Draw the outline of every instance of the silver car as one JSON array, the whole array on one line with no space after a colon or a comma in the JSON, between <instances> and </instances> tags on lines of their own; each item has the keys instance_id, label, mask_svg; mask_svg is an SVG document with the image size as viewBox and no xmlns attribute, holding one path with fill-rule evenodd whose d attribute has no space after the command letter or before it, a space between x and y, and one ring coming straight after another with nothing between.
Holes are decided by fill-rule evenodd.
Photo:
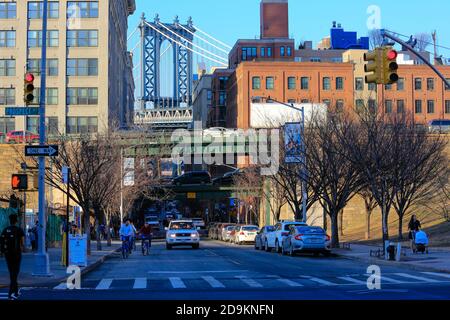
<instances>
[{"instance_id":1,"label":"silver car","mask_svg":"<svg viewBox=\"0 0 450 320\"><path fill-rule=\"evenodd\" d=\"M223 241L227 242L231 242L232 239L231 234L232 236L232 231L235 229L235 225L230 225L226 227L225 227L222 232L222 237Z\"/></svg>"},{"instance_id":2,"label":"silver car","mask_svg":"<svg viewBox=\"0 0 450 320\"><path fill-rule=\"evenodd\" d=\"M255 250L261 250L265 249L266 237L267 234L272 232L276 229L275 228L274 226L263 226L265 227L261 228L257 235L255 239Z\"/></svg>"},{"instance_id":3,"label":"silver car","mask_svg":"<svg viewBox=\"0 0 450 320\"><path fill-rule=\"evenodd\" d=\"M323 228L319 227L305 226L291 226L288 235L283 239L282 246L282 254L285 255L289 254L289 255L293 256L298 253L312 253L317 256L321 253L328 257L331 253L331 248L330 237L326 233Z\"/></svg>"}]
</instances>

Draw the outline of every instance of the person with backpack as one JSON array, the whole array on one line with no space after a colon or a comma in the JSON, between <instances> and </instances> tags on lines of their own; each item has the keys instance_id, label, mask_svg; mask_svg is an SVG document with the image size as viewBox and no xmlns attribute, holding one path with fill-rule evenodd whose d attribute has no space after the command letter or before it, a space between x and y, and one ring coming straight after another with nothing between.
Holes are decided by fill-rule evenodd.
<instances>
[{"instance_id":1,"label":"person with backpack","mask_svg":"<svg viewBox=\"0 0 450 320\"><path fill-rule=\"evenodd\" d=\"M17 300L19 297L19 291L17 279L20 272L20 268L22 256L22 252L24 248L24 239L25 235L23 230L19 227L16 226L18 219L18 215L10 215L9 218L10 222L10 226L4 229L0 237L0 247L1 251L5 256L8 268L10 275L10 287L8 296L10 300Z\"/></svg>"}]
</instances>

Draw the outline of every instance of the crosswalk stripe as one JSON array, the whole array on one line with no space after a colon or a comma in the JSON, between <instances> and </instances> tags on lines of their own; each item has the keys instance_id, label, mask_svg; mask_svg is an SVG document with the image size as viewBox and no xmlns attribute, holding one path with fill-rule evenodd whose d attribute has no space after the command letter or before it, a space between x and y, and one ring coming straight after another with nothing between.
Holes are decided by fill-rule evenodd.
<instances>
[{"instance_id":1,"label":"crosswalk stripe","mask_svg":"<svg viewBox=\"0 0 450 320\"><path fill-rule=\"evenodd\" d=\"M147 287L147 278L136 278L134 284L133 289L146 289Z\"/></svg>"},{"instance_id":2,"label":"crosswalk stripe","mask_svg":"<svg viewBox=\"0 0 450 320\"><path fill-rule=\"evenodd\" d=\"M255 288L262 288L263 286L259 283L252 279L250 279L244 276L237 276L235 277L239 279L243 282L249 286Z\"/></svg>"},{"instance_id":3,"label":"crosswalk stripe","mask_svg":"<svg viewBox=\"0 0 450 320\"><path fill-rule=\"evenodd\" d=\"M423 277L420 277L407 274L403 273L396 273L396 275L403 277L412 279L426 282L431 283L435 283L439 282L439 281Z\"/></svg>"},{"instance_id":4,"label":"crosswalk stripe","mask_svg":"<svg viewBox=\"0 0 450 320\"><path fill-rule=\"evenodd\" d=\"M338 279L339 279L353 283L357 284L361 284L366 285L367 283L367 282L352 278L353 277L338 277Z\"/></svg>"},{"instance_id":5,"label":"crosswalk stripe","mask_svg":"<svg viewBox=\"0 0 450 320\"><path fill-rule=\"evenodd\" d=\"M441 273L429 272L422 272L422 274L430 275L438 277L450 278L450 274Z\"/></svg>"},{"instance_id":6,"label":"crosswalk stripe","mask_svg":"<svg viewBox=\"0 0 450 320\"><path fill-rule=\"evenodd\" d=\"M219 281L214 278L215 277L209 276L203 276L202 278L211 285L212 288L225 288L225 286Z\"/></svg>"},{"instance_id":7,"label":"crosswalk stripe","mask_svg":"<svg viewBox=\"0 0 450 320\"><path fill-rule=\"evenodd\" d=\"M328 286L335 286L338 284L318 278L312 277L308 277L307 279L320 284Z\"/></svg>"},{"instance_id":8,"label":"crosswalk stripe","mask_svg":"<svg viewBox=\"0 0 450 320\"><path fill-rule=\"evenodd\" d=\"M295 287L302 287L303 285L301 284L288 279L277 279L277 281L282 282L280 283L287 284L288 286Z\"/></svg>"},{"instance_id":9,"label":"crosswalk stripe","mask_svg":"<svg viewBox=\"0 0 450 320\"><path fill-rule=\"evenodd\" d=\"M182 278L174 277L169 278L169 279L173 288L176 289L182 289L186 288L186 286L182 280L180 279Z\"/></svg>"},{"instance_id":10,"label":"crosswalk stripe","mask_svg":"<svg viewBox=\"0 0 450 320\"><path fill-rule=\"evenodd\" d=\"M389 282L396 284L404 284L404 282L402 281L398 281L400 280L393 279L389 277L383 276L381 276L381 282L383 283L384 281Z\"/></svg>"},{"instance_id":11,"label":"crosswalk stripe","mask_svg":"<svg viewBox=\"0 0 450 320\"><path fill-rule=\"evenodd\" d=\"M52 289L57 290L64 290L68 289L67 287L67 283L60 283L60 284Z\"/></svg>"},{"instance_id":12,"label":"crosswalk stripe","mask_svg":"<svg viewBox=\"0 0 450 320\"><path fill-rule=\"evenodd\" d=\"M113 279L102 279L95 289L96 290L108 290L110 287L113 281Z\"/></svg>"}]
</instances>

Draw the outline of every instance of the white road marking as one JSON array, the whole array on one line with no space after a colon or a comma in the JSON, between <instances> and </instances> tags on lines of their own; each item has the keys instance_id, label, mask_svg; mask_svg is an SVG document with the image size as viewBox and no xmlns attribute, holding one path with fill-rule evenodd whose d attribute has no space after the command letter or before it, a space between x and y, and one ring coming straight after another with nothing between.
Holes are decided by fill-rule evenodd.
<instances>
[{"instance_id":1,"label":"white road marking","mask_svg":"<svg viewBox=\"0 0 450 320\"><path fill-rule=\"evenodd\" d=\"M65 282L61 283L57 286L52 289L54 290L65 290L69 289L67 287L67 283L63 283Z\"/></svg>"},{"instance_id":2,"label":"white road marking","mask_svg":"<svg viewBox=\"0 0 450 320\"><path fill-rule=\"evenodd\" d=\"M390 278L391 277L381 276L381 283L385 282L384 281L396 284L404 284L405 282Z\"/></svg>"},{"instance_id":3,"label":"white road marking","mask_svg":"<svg viewBox=\"0 0 450 320\"><path fill-rule=\"evenodd\" d=\"M430 275L438 277L450 278L450 274L441 273L429 272L422 272L422 274Z\"/></svg>"},{"instance_id":4,"label":"white road marking","mask_svg":"<svg viewBox=\"0 0 450 320\"><path fill-rule=\"evenodd\" d=\"M133 289L146 289L147 287L147 278L136 278L134 284Z\"/></svg>"},{"instance_id":5,"label":"white road marking","mask_svg":"<svg viewBox=\"0 0 450 320\"><path fill-rule=\"evenodd\" d=\"M102 279L95 289L96 290L108 290L110 287L113 281L113 279Z\"/></svg>"},{"instance_id":6,"label":"white road marking","mask_svg":"<svg viewBox=\"0 0 450 320\"><path fill-rule=\"evenodd\" d=\"M250 279L244 276L237 276L235 277L239 279L243 282L249 286L255 288L262 288L263 286L259 283L252 279Z\"/></svg>"},{"instance_id":7,"label":"white road marking","mask_svg":"<svg viewBox=\"0 0 450 320\"><path fill-rule=\"evenodd\" d=\"M212 288L225 288L225 286L219 281L214 278L215 277L209 276L203 276L202 278L211 285Z\"/></svg>"},{"instance_id":8,"label":"white road marking","mask_svg":"<svg viewBox=\"0 0 450 320\"><path fill-rule=\"evenodd\" d=\"M312 277L307 277L307 279L320 284L327 286L335 286L338 284L334 283L333 283L329 281L318 278Z\"/></svg>"},{"instance_id":9,"label":"white road marking","mask_svg":"<svg viewBox=\"0 0 450 320\"><path fill-rule=\"evenodd\" d=\"M301 284L288 279L277 279L277 281L278 281L289 286L294 287L303 287L303 285Z\"/></svg>"},{"instance_id":10,"label":"white road marking","mask_svg":"<svg viewBox=\"0 0 450 320\"><path fill-rule=\"evenodd\" d=\"M352 278L353 277L338 277L338 279L339 279L353 283L358 284L366 285L367 283L367 282Z\"/></svg>"},{"instance_id":11,"label":"white road marking","mask_svg":"<svg viewBox=\"0 0 450 320\"><path fill-rule=\"evenodd\" d=\"M210 271L150 271L147 273L154 274L195 274L214 273L239 273L248 272L248 270L223 270L215 271L217 270L214 270Z\"/></svg>"},{"instance_id":12,"label":"white road marking","mask_svg":"<svg viewBox=\"0 0 450 320\"><path fill-rule=\"evenodd\" d=\"M435 283L439 282L439 281L423 277L420 277L407 274L403 273L396 273L396 275L403 277L408 278L425 282L431 283Z\"/></svg>"},{"instance_id":13,"label":"white road marking","mask_svg":"<svg viewBox=\"0 0 450 320\"><path fill-rule=\"evenodd\" d=\"M186 288L186 286L182 280L180 279L182 278L174 277L169 278L169 279L173 288L176 289L182 289Z\"/></svg>"}]
</instances>

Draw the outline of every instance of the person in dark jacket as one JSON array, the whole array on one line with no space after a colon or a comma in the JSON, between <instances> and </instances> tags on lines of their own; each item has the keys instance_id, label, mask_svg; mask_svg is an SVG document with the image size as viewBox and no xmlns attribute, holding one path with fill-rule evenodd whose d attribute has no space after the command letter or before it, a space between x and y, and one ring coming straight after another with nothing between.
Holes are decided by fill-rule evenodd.
<instances>
[{"instance_id":1,"label":"person in dark jacket","mask_svg":"<svg viewBox=\"0 0 450 320\"><path fill-rule=\"evenodd\" d=\"M417 218L416 215L413 215L408 225L409 235L409 239L411 243L411 249L413 252L414 253L416 252L415 239L415 235L421 228L422 227L420 222Z\"/></svg>"},{"instance_id":2,"label":"person in dark jacket","mask_svg":"<svg viewBox=\"0 0 450 320\"><path fill-rule=\"evenodd\" d=\"M24 248L24 239L25 235L23 230L16 226L18 219L17 215L10 215L9 218L10 222L10 226L4 229L0 237L0 245L1 251L5 256L9 273L10 273L10 287L8 296L10 300L17 300L19 297L19 291L17 279L20 272L20 268L22 256L22 252Z\"/></svg>"}]
</instances>

